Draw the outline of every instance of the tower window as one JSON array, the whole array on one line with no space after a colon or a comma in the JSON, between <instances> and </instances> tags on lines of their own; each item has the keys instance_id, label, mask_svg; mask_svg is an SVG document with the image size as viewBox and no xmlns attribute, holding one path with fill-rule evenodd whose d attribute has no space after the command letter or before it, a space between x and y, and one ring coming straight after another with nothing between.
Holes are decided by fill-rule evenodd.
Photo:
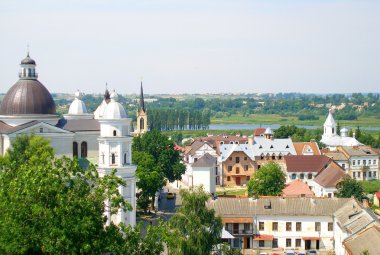
<instances>
[{"instance_id":1,"label":"tower window","mask_svg":"<svg viewBox=\"0 0 380 255\"><path fill-rule=\"evenodd\" d=\"M101 156L102 160L102 164L106 163L105 162L105 154L102 152Z\"/></svg>"},{"instance_id":2,"label":"tower window","mask_svg":"<svg viewBox=\"0 0 380 255\"><path fill-rule=\"evenodd\" d=\"M113 166L116 162L116 158L114 153L112 153L111 156L111 163Z\"/></svg>"},{"instance_id":3,"label":"tower window","mask_svg":"<svg viewBox=\"0 0 380 255\"><path fill-rule=\"evenodd\" d=\"M78 157L78 143L77 142L73 142L73 157Z\"/></svg>"},{"instance_id":4,"label":"tower window","mask_svg":"<svg viewBox=\"0 0 380 255\"><path fill-rule=\"evenodd\" d=\"M117 133L115 129L113 132L113 136L116 136Z\"/></svg>"},{"instance_id":5,"label":"tower window","mask_svg":"<svg viewBox=\"0 0 380 255\"><path fill-rule=\"evenodd\" d=\"M140 118L140 130L144 130L145 126L145 123L143 118Z\"/></svg>"},{"instance_id":6,"label":"tower window","mask_svg":"<svg viewBox=\"0 0 380 255\"><path fill-rule=\"evenodd\" d=\"M128 154L124 153L124 164L127 164L127 155Z\"/></svg>"},{"instance_id":7,"label":"tower window","mask_svg":"<svg viewBox=\"0 0 380 255\"><path fill-rule=\"evenodd\" d=\"M81 145L81 156L82 158L86 158L87 156L87 142L82 142Z\"/></svg>"}]
</instances>

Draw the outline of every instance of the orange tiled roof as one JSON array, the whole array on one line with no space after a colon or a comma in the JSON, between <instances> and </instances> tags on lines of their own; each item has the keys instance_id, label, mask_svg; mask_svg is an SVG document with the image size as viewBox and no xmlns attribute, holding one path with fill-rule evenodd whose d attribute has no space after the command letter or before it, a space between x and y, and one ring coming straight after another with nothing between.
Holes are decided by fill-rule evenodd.
<instances>
[{"instance_id":1,"label":"orange tiled roof","mask_svg":"<svg viewBox=\"0 0 380 255\"><path fill-rule=\"evenodd\" d=\"M321 155L321 153L318 147L318 146L317 142L294 142L293 144L295 148L297 155L303 155L304 152L308 145L312 149L313 153L313 155Z\"/></svg>"},{"instance_id":2,"label":"orange tiled roof","mask_svg":"<svg viewBox=\"0 0 380 255\"><path fill-rule=\"evenodd\" d=\"M296 180L291 182L282 190L284 196L300 196L302 195L313 196L314 194L310 189L308 185L302 181L300 180Z\"/></svg>"}]
</instances>

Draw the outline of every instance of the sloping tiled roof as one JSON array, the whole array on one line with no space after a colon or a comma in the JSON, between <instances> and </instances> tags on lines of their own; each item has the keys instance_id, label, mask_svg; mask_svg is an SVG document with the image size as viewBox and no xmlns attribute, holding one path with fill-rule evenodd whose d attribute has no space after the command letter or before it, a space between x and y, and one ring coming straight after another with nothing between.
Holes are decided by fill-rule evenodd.
<instances>
[{"instance_id":1,"label":"sloping tiled roof","mask_svg":"<svg viewBox=\"0 0 380 255\"><path fill-rule=\"evenodd\" d=\"M297 155L303 155L304 152L308 145L311 148L314 155L321 155L318 145L316 142L294 142L293 144L296 151Z\"/></svg>"},{"instance_id":2,"label":"sloping tiled roof","mask_svg":"<svg viewBox=\"0 0 380 255\"><path fill-rule=\"evenodd\" d=\"M7 132L13 128L13 127L8 125L2 121L0 121L0 133L9 133Z\"/></svg>"},{"instance_id":3,"label":"sloping tiled roof","mask_svg":"<svg viewBox=\"0 0 380 255\"><path fill-rule=\"evenodd\" d=\"M235 152L240 151L245 153L251 160L255 160L254 155L253 145L247 144L223 144L221 145L220 146L220 152L221 160L224 161L229 158L232 153Z\"/></svg>"},{"instance_id":4,"label":"sloping tiled roof","mask_svg":"<svg viewBox=\"0 0 380 255\"><path fill-rule=\"evenodd\" d=\"M341 148L350 156L377 156L379 155L368 146L356 146L352 147L348 146L345 146Z\"/></svg>"},{"instance_id":5,"label":"sloping tiled roof","mask_svg":"<svg viewBox=\"0 0 380 255\"><path fill-rule=\"evenodd\" d=\"M379 254L380 248L380 224L378 223L374 223L369 226L363 230L356 234L351 237L348 238L342 243L349 252L349 254L356 255L364 254L362 253L365 249L366 250L371 254Z\"/></svg>"},{"instance_id":6,"label":"sloping tiled roof","mask_svg":"<svg viewBox=\"0 0 380 255\"><path fill-rule=\"evenodd\" d=\"M285 156L285 161L287 169L287 172L319 172L326 167L327 167L328 163L331 159L326 156L322 155L298 155L294 156L290 155L292 156Z\"/></svg>"},{"instance_id":7,"label":"sloping tiled roof","mask_svg":"<svg viewBox=\"0 0 380 255\"><path fill-rule=\"evenodd\" d=\"M346 161L349 159L344 155L345 154L339 151L330 151L326 153L323 154L334 160L339 161Z\"/></svg>"},{"instance_id":8,"label":"sloping tiled roof","mask_svg":"<svg viewBox=\"0 0 380 255\"><path fill-rule=\"evenodd\" d=\"M24 129L35 125L39 123L40 123L40 121L34 120L35 121L31 121L18 126L13 127L9 129L5 132L4 133L10 134Z\"/></svg>"},{"instance_id":9,"label":"sloping tiled roof","mask_svg":"<svg viewBox=\"0 0 380 255\"><path fill-rule=\"evenodd\" d=\"M190 148L189 152L188 150L186 154L194 155L198 149L202 147L204 144L208 144L207 143L203 141L196 140L189 146Z\"/></svg>"},{"instance_id":10,"label":"sloping tiled roof","mask_svg":"<svg viewBox=\"0 0 380 255\"><path fill-rule=\"evenodd\" d=\"M277 215L300 216L331 216L341 207L349 201L353 199L349 198L293 198L271 197L262 197L255 200L250 198L234 198L220 197L217 199L208 201L207 207L215 210L216 214L222 217L253 217L256 210L256 215ZM264 208L269 207L269 209Z\"/></svg>"},{"instance_id":11,"label":"sloping tiled roof","mask_svg":"<svg viewBox=\"0 0 380 255\"><path fill-rule=\"evenodd\" d=\"M100 131L100 125L98 120L96 119L60 119L56 126L65 130L74 132L83 131Z\"/></svg>"},{"instance_id":12,"label":"sloping tiled roof","mask_svg":"<svg viewBox=\"0 0 380 255\"><path fill-rule=\"evenodd\" d=\"M310 190L310 189L308 185L301 180L296 180L291 182L283 189L283 191L282 192L284 196L299 196L304 195L311 196L315 194Z\"/></svg>"},{"instance_id":13,"label":"sloping tiled roof","mask_svg":"<svg viewBox=\"0 0 380 255\"><path fill-rule=\"evenodd\" d=\"M333 161L332 161L327 168L326 168L319 173L318 174L313 180L321 186L326 188L331 187L336 187L337 184L346 176L347 176L345 172L338 164Z\"/></svg>"},{"instance_id":14,"label":"sloping tiled roof","mask_svg":"<svg viewBox=\"0 0 380 255\"><path fill-rule=\"evenodd\" d=\"M216 163L216 158L211 155L208 153L205 154L195 162L192 165L192 167L211 167L215 165Z\"/></svg>"},{"instance_id":15,"label":"sloping tiled roof","mask_svg":"<svg viewBox=\"0 0 380 255\"><path fill-rule=\"evenodd\" d=\"M290 154L292 155L296 155L296 152L294 148L292 140L290 138L278 139L268 139L264 137L255 137L254 139L254 143L253 147L255 156L259 156L263 154L265 157L268 153L271 157L274 153L277 156L281 154L283 156Z\"/></svg>"},{"instance_id":16,"label":"sloping tiled roof","mask_svg":"<svg viewBox=\"0 0 380 255\"><path fill-rule=\"evenodd\" d=\"M255 128L254 131L254 136L263 136L266 130L266 128Z\"/></svg>"}]
</instances>

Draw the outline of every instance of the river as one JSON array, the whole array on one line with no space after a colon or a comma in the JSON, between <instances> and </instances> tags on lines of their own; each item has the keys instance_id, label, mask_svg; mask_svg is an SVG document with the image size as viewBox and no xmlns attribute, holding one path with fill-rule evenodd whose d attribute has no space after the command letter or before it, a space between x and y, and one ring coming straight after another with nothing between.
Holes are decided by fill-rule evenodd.
<instances>
[{"instance_id":1,"label":"river","mask_svg":"<svg viewBox=\"0 0 380 255\"><path fill-rule=\"evenodd\" d=\"M253 129L262 127L265 128L269 127L272 129L276 129L280 127L282 125L277 124L269 125L247 124L210 124L209 126L209 130L255 130ZM317 126L299 125L294 125L301 128L311 129L322 128L322 127ZM380 130L380 127L360 127L360 129L365 130ZM357 127L346 127L346 128L350 129L354 129Z\"/></svg>"}]
</instances>

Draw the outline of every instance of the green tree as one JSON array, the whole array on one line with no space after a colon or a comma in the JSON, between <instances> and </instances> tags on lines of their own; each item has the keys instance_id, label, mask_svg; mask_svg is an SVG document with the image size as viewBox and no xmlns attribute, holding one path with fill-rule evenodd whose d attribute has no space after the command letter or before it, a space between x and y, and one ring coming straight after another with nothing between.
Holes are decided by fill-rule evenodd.
<instances>
[{"instance_id":1,"label":"green tree","mask_svg":"<svg viewBox=\"0 0 380 255\"><path fill-rule=\"evenodd\" d=\"M263 166L255 172L252 179L248 183L248 193L251 197L253 193L260 196L277 196L281 194L285 186L285 182L286 180L285 175L278 164L274 162L270 162Z\"/></svg>"},{"instance_id":2,"label":"green tree","mask_svg":"<svg viewBox=\"0 0 380 255\"><path fill-rule=\"evenodd\" d=\"M105 227L106 220L105 209L113 214L121 210L127 210L131 208L118 191L118 187L125 184L121 179L115 176L115 171L110 175L100 178L94 166L90 164L86 170L80 167L78 161L67 158L54 158L54 151L47 140L39 136L18 136L12 144L13 148L4 156L0 158L0 254L100 254L112 251L118 254L142 254L134 252L126 253L117 251L123 247L128 247L132 251L139 251L141 243L133 243L133 238L128 238L137 234L130 229L122 225L118 226L111 224ZM146 238L157 239L155 231L162 231L158 229L151 232ZM110 201L109 206L105 208L104 200ZM153 250L163 250L160 246L155 246Z\"/></svg>"},{"instance_id":3,"label":"green tree","mask_svg":"<svg viewBox=\"0 0 380 255\"><path fill-rule=\"evenodd\" d=\"M169 138L157 130L153 130L144 134L143 136L135 137L133 141L132 149L133 153L133 162L138 165L137 170L137 175L139 179L137 186L141 189L143 194L153 197L155 192L159 190L167 181L172 182L176 180L179 180L186 169L181 161L182 159L178 151L174 150L174 142L168 139ZM152 208L154 208L153 203L154 198L152 201ZM150 158L146 158L149 154Z\"/></svg>"},{"instance_id":4,"label":"green tree","mask_svg":"<svg viewBox=\"0 0 380 255\"><path fill-rule=\"evenodd\" d=\"M210 254L214 246L219 243L222 229L222 221L220 217L216 217L213 209L209 210L206 206L206 202L210 197L210 195L204 192L202 187L196 187L193 191L183 190L180 191L180 195L182 199L182 204L174 216L170 219L169 224L173 233L174 238L173 242L169 244L169 254L184 254L203 255Z\"/></svg>"},{"instance_id":5,"label":"green tree","mask_svg":"<svg viewBox=\"0 0 380 255\"><path fill-rule=\"evenodd\" d=\"M345 177L337 186L337 195L338 197L349 198L353 196L358 200L361 201L364 193L364 190L361 184L356 180L352 178L348 177Z\"/></svg>"}]
</instances>

